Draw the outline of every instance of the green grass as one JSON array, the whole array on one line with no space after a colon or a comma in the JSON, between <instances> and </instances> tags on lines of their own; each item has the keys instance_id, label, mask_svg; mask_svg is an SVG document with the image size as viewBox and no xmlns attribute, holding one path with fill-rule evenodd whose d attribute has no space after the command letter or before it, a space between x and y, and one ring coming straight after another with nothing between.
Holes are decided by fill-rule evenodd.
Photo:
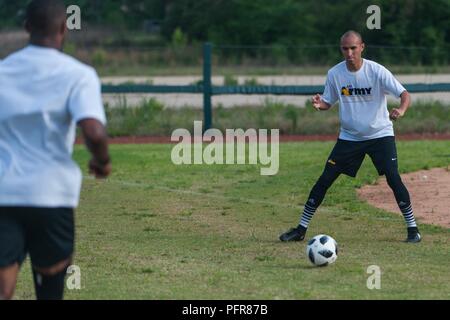
<instances>
[{"instance_id":1,"label":"green grass","mask_svg":"<svg viewBox=\"0 0 450 320\"><path fill-rule=\"evenodd\" d=\"M325 112L318 112L312 108L309 101L304 109L295 106L274 101L270 99L266 99L262 106L238 106L230 108L226 108L219 106L213 109L213 126L223 131L228 128L258 129L267 128L279 128L281 134L299 134L303 135L322 134L336 134L339 130L338 105ZM170 136L173 131L178 128L185 128L192 131L194 120L203 120L203 113L201 109L188 107L177 109L167 108L155 99L143 100L139 105L134 107L128 106L124 97L118 106L113 107L108 105L106 109L108 121L108 131L111 136L138 135L161 135ZM419 102L413 104L408 110L405 116L394 124L396 132L401 134L416 133L450 133L450 105L439 102Z\"/></svg>"},{"instance_id":2,"label":"green grass","mask_svg":"<svg viewBox=\"0 0 450 320\"><path fill-rule=\"evenodd\" d=\"M402 242L406 236L404 221L400 214L386 212L372 207L357 198L355 188L376 181L376 171L367 158L356 179L341 176L332 187L311 223L307 236L323 233L333 236L340 244L340 253L336 263L324 268L312 268L305 255L306 243L282 243L277 239L279 234L297 223L302 206L332 147L332 141L280 144L280 172L275 176L261 176L257 165L194 165L174 166L170 160L171 145L111 145L114 171L109 181L85 179L76 216L76 253L74 263L81 268L81 290L66 290L66 299L450 299L449 250L449 229L420 224L424 240L419 244L407 244ZM445 141L398 142L399 162L402 172L416 171L425 167L444 167L449 165L450 142ZM33 294L29 263L27 262L19 276L16 299L32 299ZM367 290L367 267L374 264L381 267L381 290ZM88 155L82 146L76 146L74 157L85 172Z\"/></svg>"}]
</instances>

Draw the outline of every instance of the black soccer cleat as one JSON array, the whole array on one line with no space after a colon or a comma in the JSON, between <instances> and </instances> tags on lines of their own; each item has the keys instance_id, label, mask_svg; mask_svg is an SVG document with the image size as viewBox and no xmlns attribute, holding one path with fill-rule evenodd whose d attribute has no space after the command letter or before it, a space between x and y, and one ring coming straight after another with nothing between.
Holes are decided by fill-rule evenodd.
<instances>
[{"instance_id":1,"label":"black soccer cleat","mask_svg":"<svg viewBox=\"0 0 450 320\"><path fill-rule=\"evenodd\" d=\"M407 236L406 242L413 243L417 243L421 241L421 236L417 227L409 227L407 230L408 235Z\"/></svg>"},{"instance_id":2,"label":"black soccer cleat","mask_svg":"<svg viewBox=\"0 0 450 320\"><path fill-rule=\"evenodd\" d=\"M298 226L297 228L292 228L286 232L281 235L280 235L279 239L284 242L293 241L300 241L304 240L306 232L307 229L302 226Z\"/></svg>"}]
</instances>

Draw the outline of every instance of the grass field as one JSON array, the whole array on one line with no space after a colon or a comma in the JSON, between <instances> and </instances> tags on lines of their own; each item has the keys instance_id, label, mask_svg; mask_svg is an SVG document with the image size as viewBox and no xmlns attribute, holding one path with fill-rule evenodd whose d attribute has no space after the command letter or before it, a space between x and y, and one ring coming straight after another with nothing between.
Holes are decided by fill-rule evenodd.
<instances>
[{"instance_id":1,"label":"grass field","mask_svg":"<svg viewBox=\"0 0 450 320\"><path fill-rule=\"evenodd\" d=\"M280 144L280 172L275 176L260 176L258 166L247 165L211 166L204 165L176 166L170 162L171 145L111 145L114 171L109 182L85 178L76 221L77 228L75 264L81 268L81 290L66 290L66 299L450 299L449 246L449 229L419 223L424 239L420 244L402 243L407 234L402 216L374 208L357 199L355 188L375 181L377 177L375 169L367 157L356 179L341 176L333 186L313 219L307 237L324 232L334 237L341 247L337 263L324 268L313 267L307 260L305 253L306 243L281 243L278 239L279 234L297 223L301 209L311 187L321 172L333 142L307 142ZM398 142L399 162L402 172L449 165L450 141L416 141L412 142ZM16 299L30 299L34 297L28 260L21 272L16 293ZM365 271L369 265L379 265L382 273L380 290L369 290L366 286L368 275ZM74 156L84 171L89 156L83 147L77 145Z\"/></svg>"}]
</instances>

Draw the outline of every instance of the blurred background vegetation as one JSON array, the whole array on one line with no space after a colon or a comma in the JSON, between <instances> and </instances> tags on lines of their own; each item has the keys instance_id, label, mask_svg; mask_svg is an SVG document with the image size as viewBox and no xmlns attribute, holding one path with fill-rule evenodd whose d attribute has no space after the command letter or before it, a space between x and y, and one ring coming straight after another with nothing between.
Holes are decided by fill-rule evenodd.
<instances>
[{"instance_id":1,"label":"blurred background vegetation","mask_svg":"<svg viewBox=\"0 0 450 320\"><path fill-rule=\"evenodd\" d=\"M68 0L65 4L76 4L81 8L82 30L70 32L64 51L98 68L101 74L142 74L142 66L151 65L167 68L201 66L201 43L208 41L215 44L214 63L219 66L264 66L285 67L288 71L290 66L331 66L342 58L337 45L340 35L348 29L353 29L361 32L367 45L365 57L376 60L385 65L405 65L404 72L412 71L439 72L448 67L450 59L450 0L375 0L365 1L339 0L307 0L303 1L287 0L137 0ZM0 37L3 45L0 49L0 59L23 44L27 39L14 33L22 27L27 0L10 1L0 0ZM367 7L373 3L381 7L381 30L370 30L366 28ZM187 73L192 73L193 69L183 69Z\"/></svg>"},{"instance_id":2,"label":"blurred background vegetation","mask_svg":"<svg viewBox=\"0 0 450 320\"><path fill-rule=\"evenodd\" d=\"M291 75L324 75L329 67L342 60L339 48L339 38L345 30L353 29L361 32L366 44L364 56L387 66L395 73L450 73L450 0L302 0L107 0L66 0L67 5L77 4L81 9L81 30L70 31L63 51L95 67L101 76L112 75L202 75L202 43L213 42L213 73L223 75L225 85L236 85L238 74L252 75L244 85L259 85L256 76L276 74ZM279 128L284 134L335 134L339 129L337 107L327 113L315 112L311 107L301 108L267 99L261 106L238 105L231 108L215 105L213 122L215 128ZM154 99L145 99L131 109L125 96L118 105L106 105L109 132L112 136L127 135L169 135L174 128L191 128L194 120L201 120L203 116L201 109L187 106L181 109L171 109ZM450 105L435 101L415 103L404 119L395 124L397 133L450 132ZM27 0L0 0L0 59L27 43L27 35L22 28ZM367 7L374 4L381 8L381 30L370 30L366 28Z\"/></svg>"},{"instance_id":3,"label":"blurred background vegetation","mask_svg":"<svg viewBox=\"0 0 450 320\"><path fill-rule=\"evenodd\" d=\"M304 135L337 135L339 131L338 105L326 112L317 112L308 101L303 109L293 105L284 103L267 98L260 106L240 105L228 108L219 105L214 108L213 119L214 127L224 132L227 128L258 129L278 128L281 134ZM185 128L193 134L193 122L203 120L203 110L187 106L179 109L168 108L154 98L144 99L136 106L130 109L124 98L120 105L112 107L106 104L105 108L108 121L108 132L110 136L170 136L173 131L178 128ZM418 101L409 108L407 115L399 121L394 122L395 132L399 134L422 134L431 133L435 134L450 133L450 105L435 101ZM389 109L396 105L389 104Z\"/></svg>"}]
</instances>

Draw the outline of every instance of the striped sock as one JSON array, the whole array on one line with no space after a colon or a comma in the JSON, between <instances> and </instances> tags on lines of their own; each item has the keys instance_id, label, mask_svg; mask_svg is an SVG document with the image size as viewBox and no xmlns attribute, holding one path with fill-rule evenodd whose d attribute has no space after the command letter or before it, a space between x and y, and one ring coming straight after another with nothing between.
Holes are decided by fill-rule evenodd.
<instances>
[{"instance_id":1,"label":"striped sock","mask_svg":"<svg viewBox=\"0 0 450 320\"><path fill-rule=\"evenodd\" d=\"M314 203L314 201L315 200L311 199L305 204L303 213L301 217L299 225L305 227L303 228L308 228L308 226L317 208L311 205L310 203Z\"/></svg>"},{"instance_id":2,"label":"striped sock","mask_svg":"<svg viewBox=\"0 0 450 320\"><path fill-rule=\"evenodd\" d=\"M417 227L411 203L406 203L401 201L398 205L403 215L408 228L413 227Z\"/></svg>"}]
</instances>

